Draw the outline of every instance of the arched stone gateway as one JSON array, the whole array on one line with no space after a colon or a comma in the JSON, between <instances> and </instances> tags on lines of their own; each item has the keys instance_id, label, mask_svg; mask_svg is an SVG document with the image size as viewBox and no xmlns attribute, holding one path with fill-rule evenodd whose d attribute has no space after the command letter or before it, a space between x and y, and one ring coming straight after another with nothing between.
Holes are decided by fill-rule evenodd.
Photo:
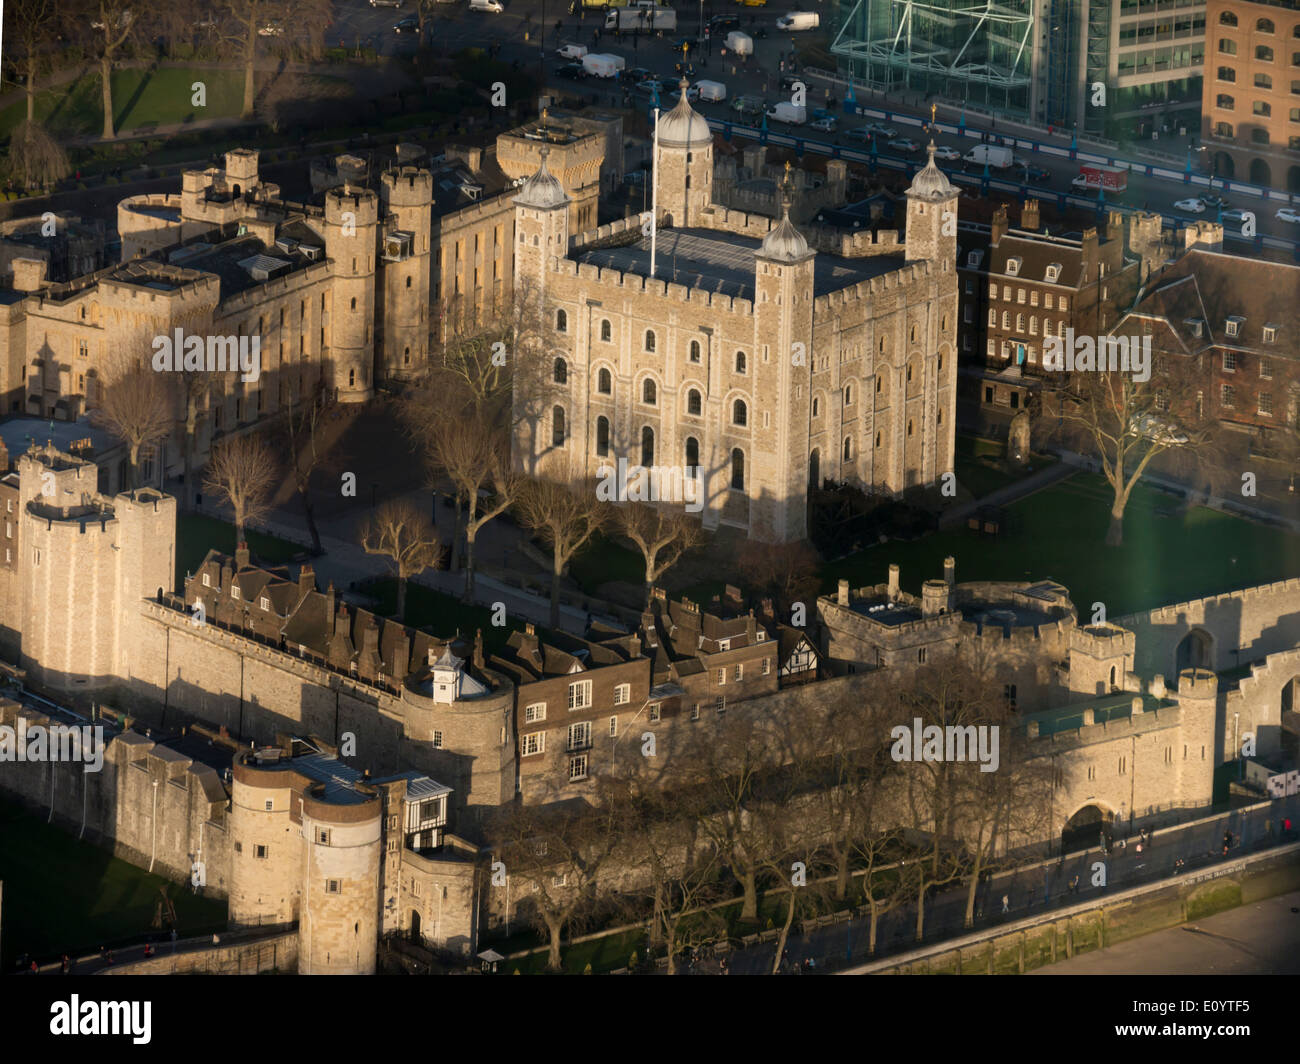
<instances>
[{"instance_id":1,"label":"arched stone gateway","mask_svg":"<svg viewBox=\"0 0 1300 1064\"><path fill-rule=\"evenodd\" d=\"M410 938L413 943L421 944L423 943L421 931L421 917L418 910L412 908L411 912L410 929Z\"/></svg>"},{"instance_id":2,"label":"arched stone gateway","mask_svg":"<svg viewBox=\"0 0 1300 1064\"><path fill-rule=\"evenodd\" d=\"M1067 821L1061 835L1062 854L1097 847L1102 839L1103 832L1108 841L1113 839L1115 812L1103 803L1092 802L1079 809Z\"/></svg>"},{"instance_id":3,"label":"arched stone gateway","mask_svg":"<svg viewBox=\"0 0 1300 1064\"><path fill-rule=\"evenodd\" d=\"M1213 637L1203 629L1195 628L1180 641L1176 650L1176 674L1191 668L1213 669Z\"/></svg>"}]
</instances>

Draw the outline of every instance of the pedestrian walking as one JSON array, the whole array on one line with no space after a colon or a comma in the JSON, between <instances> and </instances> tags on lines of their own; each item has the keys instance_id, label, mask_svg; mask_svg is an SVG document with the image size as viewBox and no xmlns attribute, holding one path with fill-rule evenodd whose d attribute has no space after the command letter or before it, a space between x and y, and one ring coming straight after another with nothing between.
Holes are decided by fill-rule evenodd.
<instances>
[{"instance_id":1,"label":"pedestrian walking","mask_svg":"<svg viewBox=\"0 0 1300 1064\"><path fill-rule=\"evenodd\" d=\"M1002 903L1002 913L1005 914L1009 912L1009 899L1008 895L1004 894L1001 899Z\"/></svg>"},{"instance_id":2,"label":"pedestrian walking","mask_svg":"<svg viewBox=\"0 0 1300 1064\"><path fill-rule=\"evenodd\" d=\"M1079 875L1075 874L1071 879L1069 883L1069 892L1072 894L1077 894L1079 885Z\"/></svg>"},{"instance_id":3,"label":"pedestrian walking","mask_svg":"<svg viewBox=\"0 0 1300 1064\"><path fill-rule=\"evenodd\" d=\"M30 974L35 975L39 975L39 968L38 964L36 960L32 960L29 967Z\"/></svg>"}]
</instances>

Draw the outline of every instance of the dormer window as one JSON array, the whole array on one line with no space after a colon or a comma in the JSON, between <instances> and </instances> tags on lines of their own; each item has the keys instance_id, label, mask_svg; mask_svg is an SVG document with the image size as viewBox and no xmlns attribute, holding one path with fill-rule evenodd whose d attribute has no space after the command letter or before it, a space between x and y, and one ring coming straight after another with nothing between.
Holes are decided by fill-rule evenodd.
<instances>
[{"instance_id":1,"label":"dormer window","mask_svg":"<svg viewBox=\"0 0 1300 1064\"><path fill-rule=\"evenodd\" d=\"M1276 342L1276 338L1278 326L1275 324L1266 324L1263 328L1263 343L1272 344Z\"/></svg>"},{"instance_id":2,"label":"dormer window","mask_svg":"<svg viewBox=\"0 0 1300 1064\"><path fill-rule=\"evenodd\" d=\"M984 254L982 249L971 250L967 258L967 264L969 269L977 269L981 267Z\"/></svg>"},{"instance_id":3,"label":"dormer window","mask_svg":"<svg viewBox=\"0 0 1300 1064\"><path fill-rule=\"evenodd\" d=\"M1018 276L1020 268L1024 260L1019 257L1012 257L1007 260L1006 267L1006 273L1010 276Z\"/></svg>"},{"instance_id":4,"label":"dormer window","mask_svg":"<svg viewBox=\"0 0 1300 1064\"><path fill-rule=\"evenodd\" d=\"M1236 338L1240 336L1241 328L1245 320L1242 316L1230 316L1225 322L1226 333L1228 337Z\"/></svg>"},{"instance_id":5,"label":"dormer window","mask_svg":"<svg viewBox=\"0 0 1300 1064\"><path fill-rule=\"evenodd\" d=\"M1050 283L1056 283L1059 279L1062 267L1061 263L1051 263L1046 267L1045 280Z\"/></svg>"},{"instance_id":6,"label":"dormer window","mask_svg":"<svg viewBox=\"0 0 1300 1064\"><path fill-rule=\"evenodd\" d=\"M210 574L204 573L202 576L202 583L204 587L210 587L211 585Z\"/></svg>"},{"instance_id":7,"label":"dormer window","mask_svg":"<svg viewBox=\"0 0 1300 1064\"><path fill-rule=\"evenodd\" d=\"M231 597L234 599L241 599L240 588L236 585L232 584L231 589Z\"/></svg>"},{"instance_id":8,"label":"dormer window","mask_svg":"<svg viewBox=\"0 0 1300 1064\"><path fill-rule=\"evenodd\" d=\"M264 611L269 611L271 608L271 603L268 597L264 596L260 598L259 606Z\"/></svg>"},{"instance_id":9,"label":"dormer window","mask_svg":"<svg viewBox=\"0 0 1300 1064\"><path fill-rule=\"evenodd\" d=\"M1203 321L1200 319L1188 319L1183 323L1188 329L1193 337L1197 338L1201 338L1203 334Z\"/></svg>"}]
</instances>

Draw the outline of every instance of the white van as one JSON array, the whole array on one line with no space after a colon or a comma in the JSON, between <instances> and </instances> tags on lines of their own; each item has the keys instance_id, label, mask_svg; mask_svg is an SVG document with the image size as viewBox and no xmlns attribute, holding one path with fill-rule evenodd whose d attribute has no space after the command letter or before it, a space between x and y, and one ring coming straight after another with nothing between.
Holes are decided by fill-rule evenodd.
<instances>
[{"instance_id":1,"label":"white van","mask_svg":"<svg viewBox=\"0 0 1300 1064\"><path fill-rule=\"evenodd\" d=\"M819 14L815 12L792 12L781 17L776 24L778 30L794 32L815 29L819 27Z\"/></svg>"},{"instance_id":2,"label":"white van","mask_svg":"<svg viewBox=\"0 0 1300 1064\"><path fill-rule=\"evenodd\" d=\"M726 99L726 88L723 83L709 80L701 80L696 83L700 100L708 102L718 102Z\"/></svg>"},{"instance_id":3,"label":"white van","mask_svg":"<svg viewBox=\"0 0 1300 1064\"><path fill-rule=\"evenodd\" d=\"M499 0L469 0L469 10L484 12L498 14L504 13L504 4Z\"/></svg>"}]
</instances>

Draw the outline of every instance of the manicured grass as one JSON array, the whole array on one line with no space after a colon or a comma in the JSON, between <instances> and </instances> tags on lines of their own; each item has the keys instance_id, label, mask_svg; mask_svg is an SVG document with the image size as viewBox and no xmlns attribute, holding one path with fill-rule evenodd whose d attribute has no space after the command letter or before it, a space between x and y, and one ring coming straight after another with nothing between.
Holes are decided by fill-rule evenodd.
<instances>
[{"instance_id":1,"label":"manicured grass","mask_svg":"<svg viewBox=\"0 0 1300 1064\"><path fill-rule=\"evenodd\" d=\"M432 635L445 639L459 634L472 639L476 630L482 629L485 652L490 655L503 649L512 631L522 628L524 622L507 614L507 626L493 626L493 612L490 608L464 604L457 598L408 581L405 624L428 631ZM364 584L364 591L377 599L377 613L391 617L396 611L396 579L382 578ZM550 635L549 629L535 625L535 632L544 638Z\"/></svg>"},{"instance_id":2,"label":"manicured grass","mask_svg":"<svg viewBox=\"0 0 1300 1064\"><path fill-rule=\"evenodd\" d=\"M1004 461L1005 443L974 436L957 436L955 452L955 471L958 488L978 499L1031 474L1030 465L1035 470L1056 460L1052 457L1035 454L1024 470L1017 471L1007 467Z\"/></svg>"},{"instance_id":3,"label":"manicured grass","mask_svg":"<svg viewBox=\"0 0 1300 1064\"><path fill-rule=\"evenodd\" d=\"M193 68L125 69L113 73L112 81L115 121L119 133L128 133L148 124L169 124L191 120L239 117L243 99L243 78L242 71L197 67ZM97 135L102 130L103 116L101 87L97 70L68 84L37 93L36 118L57 136ZM0 135L7 136L26 115L26 102L23 98L0 113ZM193 107L194 84L200 82L206 87L206 106Z\"/></svg>"},{"instance_id":4,"label":"manicured grass","mask_svg":"<svg viewBox=\"0 0 1300 1064\"><path fill-rule=\"evenodd\" d=\"M0 878L4 885L2 970L10 972L17 957L26 952L41 960L54 960L63 952L74 955L95 951L102 945L142 940L152 934L166 934L152 926L160 889L165 883L178 915L180 935L185 936L223 930L227 922L227 903L195 896L188 888L137 868L25 811L15 803L0 802Z\"/></svg>"},{"instance_id":5,"label":"manicured grass","mask_svg":"<svg viewBox=\"0 0 1300 1064\"><path fill-rule=\"evenodd\" d=\"M1055 580L1067 586L1081 613L1091 615L1091 603L1103 602L1110 617L1300 575L1300 536L1204 508L1160 516L1174 506L1169 496L1139 484L1126 511L1124 546L1112 549L1103 544L1109 520L1110 491L1102 476L1081 474L1009 506L1010 530L997 537L981 536L963 529L941 532L913 542L892 542L870 548L823 571L823 588L830 590L838 578L848 578L854 587L886 582L889 563L901 565L904 587L915 592L924 579L941 577L943 557L956 556L958 580Z\"/></svg>"},{"instance_id":6,"label":"manicured grass","mask_svg":"<svg viewBox=\"0 0 1300 1064\"><path fill-rule=\"evenodd\" d=\"M185 575L196 571L211 548L233 555L236 546L236 534L233 524L211 517L194 514L180 514L177 520L177 587L182 586ZM247 536L249 546L257 561L274 565L285 563L304 551L304 547L266 534L249 530Z\"/></svg>"},{"instance_id":7,"label":"manicured grass","mask_svg":"<svg viewBox=\"0 0 1300 1064\"><path fill-rule=\"evenodd\" d=\"M638 550L628 549L605 537L597 535L570 561L569 574L580 586L585 595L594 595L601 584L613 581L628 583L637 586L643 586L645 573L644 558Z\"/></svg>"}]
</instances>

